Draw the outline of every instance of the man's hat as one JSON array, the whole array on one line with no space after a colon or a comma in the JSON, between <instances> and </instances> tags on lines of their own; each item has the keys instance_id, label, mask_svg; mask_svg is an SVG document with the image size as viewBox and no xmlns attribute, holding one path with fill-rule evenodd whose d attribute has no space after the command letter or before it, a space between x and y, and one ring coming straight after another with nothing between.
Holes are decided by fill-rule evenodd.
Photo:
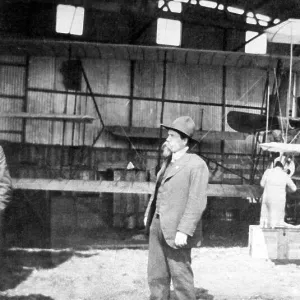
<instances>
[{"instance_id":1,"label":"man's hat","mask_svg":"<svg viewBox=\"0 0 300 300\"><path fill-rule=\"evenodd\" d=\"M172 125L168 126L163 124L161 124L161 126L169 130L173 130L178 131L182 133L191 139L195 131L195 124L193 120L188 116L182 116L180 117L179 117L173 121Z\"/></svg>"}]
</instances>

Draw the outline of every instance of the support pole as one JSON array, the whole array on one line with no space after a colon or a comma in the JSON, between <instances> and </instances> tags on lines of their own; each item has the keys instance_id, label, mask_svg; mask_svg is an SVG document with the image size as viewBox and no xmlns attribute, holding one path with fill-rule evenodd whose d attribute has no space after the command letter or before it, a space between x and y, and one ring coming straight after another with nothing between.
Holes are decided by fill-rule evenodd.
<instances>
[{"instance_id":1,"label":"support pole","mask_svg":"<svg viewBox=\"0 0 300 300\"><path fill-rule=\"evenodd\" d=\"M163 74L162 93L162 103L160 119L160 124L162 124L164 119L163 117L164 117L165 92L166 86L166 73L167 63L166 61L167 53L165 50L164 57L163 70ZM162 138L162 128L160 125L159 140L158 159L157 167L157 171L158 171L160 167L161 157L161 144L160 142Z\"/></svg>"},{"instance_id":2,"label":"support pole","mask_svg":"<svg viewBox=\"0 0 300 300\"><path fill-rule=\"evenodd\" d=\"M293 49L292 32L292 25L291 27L291 35L290 52L290 61L289 78L289 82L288 93L286 109L286 128L285 143L287 143L288 138L289 120L289 113L291 98L291 94L292 76L292 69L293 53Z\"/></svg>"}]
</instances>

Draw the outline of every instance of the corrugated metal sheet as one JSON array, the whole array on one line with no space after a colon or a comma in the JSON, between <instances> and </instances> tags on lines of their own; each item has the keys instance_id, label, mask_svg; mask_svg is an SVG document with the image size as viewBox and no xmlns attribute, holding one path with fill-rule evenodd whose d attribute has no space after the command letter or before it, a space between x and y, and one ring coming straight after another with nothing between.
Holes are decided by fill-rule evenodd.
<instances>
[{"instance_id":1,"label":"corrugated metal sheet","mask_svg":"<svg viewBox=\"0 0 300 300\"><path fill-rule=\"evenodd\" d=\"M112 95L129 96L130 94L130 61L98 60L85 60L83 64L90 85L92 89L93 93L114 94ZM106 125L118 124L123 126L127 126L129 122L129 112L130 110L129 99L116 98L96 97L96 101L104 123ZM94 146L99 147L123 147L128 144L121 141L115 140L112 136L104 132L101 137ZM85 131L87 135L85 138L87 144L92 144L93 141L97 136L102 127L99 119L87 126ZM98 118L94 104L91 97L87 97L84 109L88 115L91 115ZM83 91L88 90L84 82L82 89ZM88 132L92 130L92 134Z\"/></svg>"},{"instance_id":2,"label":"corrugated metal sheet","mask_svg":"<svg viewBox=\"0 0 300 300\"><path fill-rule=\"evenodd\" d=\"M23 104L25 92L24 91L24 87L25 67L20 66L16 66L2 65L2 67L0 63L0 94L3 95L0 99L0 112L18 112L22 111ZM21 141L22 136L21 136L20 132L22 129L22 121L20 120L4 118L0 118L0 138L4 140L13 141ZM2 62L11 63L16 63L23 62L22 60L15 57L6 57L2 56L0 59ZM5 133L2 131L11 131L15 133ZM7 95L7 99L4 95Z\"/></svg>"},{"instance_id":3,"label":"corrugated metal sheet","mask_svg":"<svg viewBox=\"0 0 300 300\"><path fill-rule=\"evenodd\" d=\"M12 63L19 64L25 64L26 62L26 57L24 56L14 56L4 55L0 55L0 64L3 63L10 63L14 64Z\"/></svg>"},{"instance_id":4,"label":"corrugated metal sheet","mask_svg":"<svg viewBox=\"0 0 300 300\"><path fill-rule=\"evenodd\" d=\"M36 120L26 120L26 141L30 143L34 143L49 144L51 143L52 136L51 131L52 121ZM51 94L39 93L35 92L31 93L31 91L28 95L28 112L37 113L52 113L52 103L53 97Z\"/></svg>"},{"instance_id":5,"label":"corrugated metal sheet","mask_svg":"<svg viewBox=\"0 0 300 300\"><path fill-rule=\"evenodd\" d=\"M202 122L202 108L198 105L185 104L177 103L173 103L167 102L169 103L165 103L164 116L164 118L163 123L169 125L179 116L188 115L193 119L196 125L196 129L200 129Z\"/></svg>"},{"instance_id":6,"label":"corrugated metal sheet","mask_svg":"<svg viewBox=\"0 0 300 300\"><path fill-rule=\"evenodd\" d=\"M30 59L29 72L29 79L28 86L31 88L36 88L34 87L53 89L54 87L55 80L56 74L56 67L55 62L56 62L55 58L47 57L31 57Z\"/></svg>"},{"instance_id":7,"label":"corrugated metal sheet","mask_svg":"<svg viewBox=\"0 0 300 300\"><path fill-rule=\"evenodd\" d=\"M24 67L14 66L1 66L0 64L0 88L1 94L19 96L24 96L24 81L25 69Z\"/></svg>"},{"instance_id":8,"label":"corrugated metal sheet","mask_svg":"<svg viewBox=\"0 0 300 300\"><path fill-rule=\"evenodd\" d=\"M168 63L167 75L166 98L184 101L188 101L212 103L222 103L222 68L218 66L198 65L189 65Z\"/></svg>"},{"instance_id":9,"label":"corrugated metal sheet","mask_svg":"<svg viewBox=\"0 0 300 300\"><path fill-rule=\"evenodd\" d=\"M103 119L104 125L118 124L121 126L127 126L129 117L129 99L107 98L102 97L100 98L96 98L97 104L101 113ZM124 145L124 142L114 139L111 135L104 132L101 137L96 144L96 146L101 147L119 147ZM97 135L102 127L99 119L98 119L88 126L90 131L92 129L93 134L92 139L96 138ZM91 98L88 105L89 109L89 114L93 113L96 118L97 117L93 103ZM127 145L126 141L125 145Z\"/></svg>"},{"instance_id":10,"label":"corrugated metal sheet","mask_svg":"<svg viewBox=\"0 0 300 300\"><path fill-rule=\"evenodd\" d=\"M89 82L94 93L103 93L119 95L126 96L130 96L130 61L114 60L109 60L101 59L97 60L93 59L87 59L83 61L83 66L87 75ZM84 90L84 85L81 89Z\"/></svg>"},{"instance_id":11,"label":"corrugated metal sheet","mask_svg":"<svg viewBox=\"0 0 300 300\"><path fill-rule=\"evenodd\" d=\"M134 88L133 95L137 97L162 98L163 80L163 64L161 63L139 61L135 63L134 76ZM152 101L141 101L135 100L133 104L132 125L138 127L159 127L160 123L160 116L162 107L161 103Z\"/></svg>"},{"instance_id":12,"label":"corrugated metal sheet","mask_svg":"<svg viewBox=\"0 0 300 300\"><path fill-rule=\"evenodd\" d=\"M242 69L230 67L227 68L226 89L226 104L237 105L250 106L254 106L261 107L263 100L263 93L266 81L267 76L266 72L262 70L248 69Z\"/></svg>"},{"instance_id":13,"label":"corrugated metal sheet","mask_svg":"<svg viewBox=\"0 0 300 300\"><path fill-rule=\"evenodd\" d=\"M91 145L93 141L102 128L91 97L31 91L28 96L28 105L27 109L29 112L85 114L98 118L94 123L85 125L60 122L38 121L27 120L26 141L36 143L76 145ZM105 124L111 126L119 125L124 126L129 126L130 98L130 85L131 79L130 72L131 62L123 60L85 59L83 64L93 92L111 95L119 95L127 98L95 97ZM165 97L169 100L175 100L203 102L210 104L222 104L222 67L213 64L195 65L167 63L166 93ZM262 97L264 85L264 79L259 80L257 84L258 76L266 74L262 71L243 69L241 74L241 69L230 68L227 74L226 104L241 104L241 96L245 95L245 100L242 104L246 106L258 105L258 97ZM222 108L217 106L165 102L164 123L170 123L177 117L181 115L189 115L194 119L198 130L203 124L203 130L221 130L221 126L226 116L222 116ZM159 57L166 50L156 49L157 59L153 62L146 59L135 62L134 84L133 96L162 98L163 64ZM29 83L30 88L39 88L65 90L63 79L60 69L63 58L45 57L34 57L30 60ZM161 103L153 101L144 101L133 100L132 125L138 127L159 127L161 108ZM13 95L23 92L24 82L20 81L21 75L13 71L16 67L2 67L8 70L4 75L7 84L2 89ZM128 141L117 139L108 133L104 133L95 146L100 147L128 147ZM230 151L251 152L250 144L246 142L232 143L225 148ZM203 63L208 57L220 60L224 53L215 53L207 52L199 54ZM219 144L207 144L203 143L202 148L208 151L215 151L214 147L219 148ZM189 57L189 51L181 52L174 48L172 55L176 56L180 52L180 56ZM83 79L81 91L88 91ZM224 59L224 63L234 57L228 54ZM146 54L149 48L141 48L142 53ZM14 86L23 88L19 92L14 90ZM132 146L143 147L141 143ZM10 124L17 120L10 120ZM230 130L227 126L224 130ZM251 94L247 95L250 89ZM21 109L20 104L17 109ZM130 47L126 50L130 51Z\"/></svg>"}]
</instances>

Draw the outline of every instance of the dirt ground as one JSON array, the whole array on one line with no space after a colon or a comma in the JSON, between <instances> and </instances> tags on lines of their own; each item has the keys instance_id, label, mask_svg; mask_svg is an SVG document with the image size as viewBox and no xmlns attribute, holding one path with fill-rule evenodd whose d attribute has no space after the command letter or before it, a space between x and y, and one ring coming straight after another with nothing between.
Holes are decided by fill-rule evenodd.
<instances>
[{"instance_id":1,"label":"dirt ground","mask_svg":"<svg viewBox=\"0 0 300 300\"><path fill-rule=\"evenodd\" d=\"M106 240L108 249L104 249L102 235L73 238L73 244L81 247L72 247L71 238L64 243L64 249L10 248L5 257L0 264L0 299L45 300L140 300L149 298L146 273L147 261L147 241L142 234L136 233L120 232L115 234L115 240ZM231 223L226 225L218 226L224 230L217 233L210 228L205 229L205 241L202 248L193 249L192 256L196 290L198 299L219 300L223 299L282 300L300 299L300 263L296 261L277 262L266 259L251 258L247 246L247 234L248 226L244 225ZM126 249L126 243L133 245L134 249ZM113 249L112 242L119 245L119 249Z\"/></svg>"},{"instance_id":2,"label":"dirt ground","mask_svg":"<svg viewBox=\"0 0 300 300\"><path fill-rule=\"evenodd\" d=\"M1 267L0 299L23 299L92 300L134 300L147 299L149 295L146 276L147 250L133 249L120 249L115 250L63 251L13 251L7 260L7 264ZM204 247L199 249L194 249L192 255L195 278L195 286L197 290L198 299L262 299L266 300L277 299L300 299L300 266L294 263L282 264L277 264L268 260L250 258L247 248L240 247L226 248L212 248Z\"/></svg>"}]
</instances>

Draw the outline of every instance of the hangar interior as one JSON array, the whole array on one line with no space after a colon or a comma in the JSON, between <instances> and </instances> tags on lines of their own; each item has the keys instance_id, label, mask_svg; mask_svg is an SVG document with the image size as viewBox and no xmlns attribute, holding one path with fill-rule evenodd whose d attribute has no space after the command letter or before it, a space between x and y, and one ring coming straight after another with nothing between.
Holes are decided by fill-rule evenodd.
<instances>
[{"instance_id":1,"label":"hangar interior","mask_svg":"<svg viewBox=\"0 0 300 300\"><path fill-rule=\"evenodd\" d=\"M277 82L275 73L280 60L282 77L288 74L290 62L290 44L268 43L264 30L288 19L299 18L300 13L298 0L280 2L273 0L222 0L214 1L192 0L157 1L119 0L66 0L62 1L38 0L5 0L0 6L0 137L14 185L14 197L7 210L7 239L12 246L49 246L68 245L65 237L78 232L111 232L118 228L125 237L127 231L142 232L144 209L154 186L156 172L162 161L160 147L166 134L159 124L168 124L181 115L190 115L196 123L196 144L190 149L206 161L210 171L209 198L206 219L218 222L246 221L255 224L258 220L260 190L259 181L269 162L269 155L261 151L257 144L265 138L262 133L256 134L235 131L227 124L227 114L231 111L266 114L267 104ZM300 47L293 45L293 101L290 107L290 116L298 118ZM290 202L288 217L294 222L299 221L296 195ZM58 25L62 18L67 22L67 29L59 31ZM282 84L281 94L287 93L286 85ZM59 9L63 9L63 17L59 18ZM80 23L79 33L73 30ZM70 23L66 21L71 10ZM258 39L262 43L253 45Z\"/></svg>"}]
</instances>

